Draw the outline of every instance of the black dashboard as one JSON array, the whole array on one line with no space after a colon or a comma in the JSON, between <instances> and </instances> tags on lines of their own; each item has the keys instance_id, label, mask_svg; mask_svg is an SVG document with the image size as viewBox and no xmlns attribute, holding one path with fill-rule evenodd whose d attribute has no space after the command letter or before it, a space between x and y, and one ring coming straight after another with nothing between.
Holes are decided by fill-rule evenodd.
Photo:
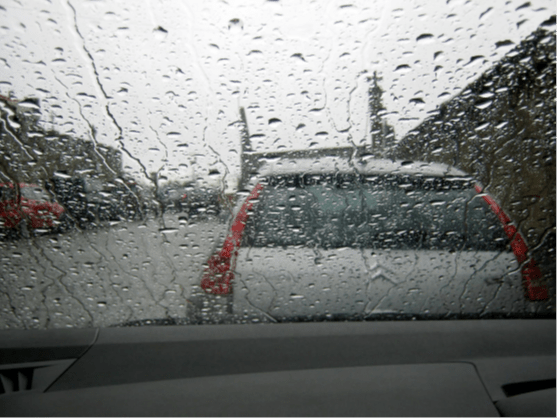
<instances>
[{"instance_id":1,"label":"black dashboard","mask_svg":"<svg viewBox=\"0 0 557 418\"><path fill-rule=\"evenodd\" d=\"M410 321L184 326L0 331L0 415L6 416L355 416L555 416L555 320L508 320Z\"/></svg>"}]
</instances>

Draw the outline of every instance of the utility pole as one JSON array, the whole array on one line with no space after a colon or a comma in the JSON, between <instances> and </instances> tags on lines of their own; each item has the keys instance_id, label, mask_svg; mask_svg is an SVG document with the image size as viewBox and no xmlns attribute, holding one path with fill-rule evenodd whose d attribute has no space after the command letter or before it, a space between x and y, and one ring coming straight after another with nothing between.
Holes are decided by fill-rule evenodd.
<instances>
[{"instance_id":1,"label":"utility pole","mask_svg":"<svg viewBox=\"0 0 557 418\"><path fill-rule=\"evenodd\" d=\"M386 110L383 104L382 99L383 91L379 84L382 78L378 77L376 70L372 77L367 80L371 82L368 92L369 94L369 102L371 137L371 151L378 156L383 156L394 144L395 139L394 130L391 126L387 124L383 117Z\"/></svg>"},{"instance_id":2,"label":"utility pole","mask_svg":"<svg viewBox=\"0 0 557 418\"><path fill-rule=\"evenodd\" d=\"M253 168L253 160L252 155L253 151L250 139L249 129L246 115L245 110L242 106L239 109L241 128L240 126L241 136L241 142L240 157L241 171L239 183L239 188L240 190L244 188L249 180L250 173Z\"/></svg>"}]
</instances>

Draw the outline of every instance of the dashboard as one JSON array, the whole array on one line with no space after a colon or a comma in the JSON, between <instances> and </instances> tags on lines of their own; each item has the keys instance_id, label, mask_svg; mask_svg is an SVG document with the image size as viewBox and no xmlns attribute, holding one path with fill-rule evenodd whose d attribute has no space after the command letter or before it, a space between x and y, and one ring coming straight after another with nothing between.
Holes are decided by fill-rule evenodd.
<instances>
[{"instance_id":1,"label":"dashboard","mask_svg":"<svg viewBox=\"0 0 557 418\"><path fill-rule=\"evenodd\" d=\"M301 323L281 324L174 326L37 330L0 330L0 415L10 416L285 416L555 416L555 319L475 320Z\"/></svg>"}]
</instances>

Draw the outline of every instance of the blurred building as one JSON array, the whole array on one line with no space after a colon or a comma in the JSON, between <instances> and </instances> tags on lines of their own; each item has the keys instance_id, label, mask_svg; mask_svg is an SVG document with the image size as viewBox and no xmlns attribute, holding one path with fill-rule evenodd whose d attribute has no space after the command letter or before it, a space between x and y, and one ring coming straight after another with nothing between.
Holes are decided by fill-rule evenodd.
<instances>
[{"instance_id":1,"label":"blurred building","mask_svg":"<svg viewBox=\"0 0 557 418\"><path fill-rule=\"evenodd\" d=\"M5 177L16 179L20 182L32 182L52 179L56 173L62 173L70 177L95 177L103 181L110 181L123 176L121 152L117 149L52 130L45 129L40 125L41 113L40 100L36 98L27 98L20 100L10 97L0 96L0 117L2 121L0 128L0 171Z\"/></svg>"}]
</instances>

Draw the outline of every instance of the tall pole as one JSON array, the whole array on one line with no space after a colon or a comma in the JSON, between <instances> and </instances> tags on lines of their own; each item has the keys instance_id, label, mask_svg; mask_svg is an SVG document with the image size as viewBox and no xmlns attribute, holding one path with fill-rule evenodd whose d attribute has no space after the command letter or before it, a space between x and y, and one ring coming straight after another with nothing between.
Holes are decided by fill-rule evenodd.
<instances>
[{"instance_id":1,"label":"tall pole","mask_svg":"<svg viewBox=\"0 0 557 418\"><path fill-rule=\"evenodd\" d=\"M251 154L253 152L250 139L249 130L245 109L241 106L239 109L241 124L241 144L240 157L241 171L239 185L239 189L245 188L249 179L250 171L252 170L253 162Z\"/></svg>"}]
</instances>

